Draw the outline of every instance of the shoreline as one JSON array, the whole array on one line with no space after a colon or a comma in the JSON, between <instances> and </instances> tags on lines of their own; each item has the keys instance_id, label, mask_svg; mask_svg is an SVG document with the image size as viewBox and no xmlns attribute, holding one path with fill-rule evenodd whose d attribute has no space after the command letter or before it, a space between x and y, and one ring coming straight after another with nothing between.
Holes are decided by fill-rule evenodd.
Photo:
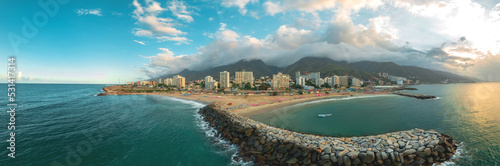
<instances>
[{"instance_id":1,"label":"shoreline","mask_svg":"<svg viewBox=\"0 0 500 166\"><path fill-rule=\"evenodd\" d=\"M343 95L329 96L313 98L298 99L290 101L280 103L276 104L264 105L260 107L249 107L236 110L234 113L247 117L248 117L261 114L269 113L277 109L285 108L293 106L300 104L312 104L328 102L332 99L338 99L347 98L356 99L356 97L361 98L391 96L393 96L390 94L358 94L354 95ZM259 110L254 110L257 109Z\"/></svg>"},{"instance_id":2,"label":"shoreline","mask_svg":"<svg viewBox=\"0 0 500 166\"><path fill-rule=\"evenodd\" d=\"M352 93L354 92L345 93L321 94L323 95L314 94L310 94L291 96L270 96L254 95L250 96L236 95L209 95L195 94L185 95L178 93L161 93L157 92L149 93L124 93L124 92L111 89L111 87L105 87L101 90L105 91L95 96L118 95L155 95L164 96L193 101L207 105L213 104L221 109L225 109L233 113L248 117L260 114L265 114L281 108L289 107L298 104L316 101L320 103L324 100L339 98L343 98L363 96L393 95L389 93ZM227 104L231 102L231 106ZM254 103L258 105L251 105Z\"/></svg>"}]
</instances>

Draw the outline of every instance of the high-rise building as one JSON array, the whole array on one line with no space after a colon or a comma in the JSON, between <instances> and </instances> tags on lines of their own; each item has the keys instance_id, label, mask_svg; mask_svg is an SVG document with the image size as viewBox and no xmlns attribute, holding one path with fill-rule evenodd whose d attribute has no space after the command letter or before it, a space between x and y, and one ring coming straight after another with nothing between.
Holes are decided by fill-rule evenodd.
<instances>
[{"instance_id":1,"label":"high-rise building","mask_svg":"<svg viewBox=\"0 0 500 166\"><path fill-rule=\"evenodd\" d=\"M324 86L325 80L323 78L319 78L319 81L317 81L317 84L320 88L323 84Z\"/></svg>"},{"instance_id":2,"label":"high-rise building","mask_svg":"<svg viewBox=\"0 0 500 166\"><path fill-rule=\"evenodd\" d=\"M315 80L315 84L319 86L321 86L320 81L320 72L313 72L306 75L300 75L300 72L296 72L295 75L296 75L296 79L300 78L301 77L305 78L306 79L313 79ZM297 81L298 83L298 80Z\"/></svg>"},{"instance_id":3,"label":"high-rise building","mask_svg":"<svg viewBox=\"0 0 500 166\"><path fill-rule=\"evenodd\" d=\"M277 89L286 89L290 87L289 85L290 77L289 75L280 73L276 74L273 75L272 88L276 90Z\"/></svg>"},{"instance_id":4,"label":"high-rise building","mask_svg":"<svg viewBox=\"0 0 500 166\"><path fill-rule=\"evenodd\" d=\"M324 80L325 80L324 83L329 84L327 85L332 86L332 81L331 77L325 77Z\"/></svg>"},{"instance_id":5,"label":"high-rise building","mask_svg":"<svg viewBox=\"0 0 500 166\"><path fill-rule=\"evenodd\" d=\"M331 77L331 84L332 82L331 86L334 87L335 85L339 85L340 83L340 78L336 75L335 75Z\"/></svg>"},{"instance_id":6,"label":"high-rise building","mask_svg":"<svg viewBox=\"0 0 500 166\"><path fill-rule=\"evenodd\" d=\"M296 84L302 85L300 84L301 80L299 79L305 79L305 78L300 76L300 71L299 71L295 73ZM304 85L301 86L304 86L305 84L305 83L304 81Z\"/></svg>"},{"instance_id":7,"label":"high-rise building","mask_svg":"<svg viewBox=\"0 0 500 166\"><path fill-rule=\"evenodd\" d=\"M339 81L339 85L343 86L347 86L348 84L348 76L340 76L339 79L340 83Z\"/></svg>"},{"instance_id":8,"label":"high-rise building","mask_svg":"<svg viewBox=\"0 0 500 166\"><path fill-rule=\"evenodd\" d=\"M139 81L139 85L143 86L146 85L150 84L150 82L148 81Z\"/></svg>"},{"instance_id":9,"label":"high-rise building","mask_svg":"<svg viewBox=\"0 0 500 166\"><path fill-rule=\"evenodd\" d=\"M185 86L185 78L179 75L177 75L172 78L173 85L179 88L184 88Z\"/></svg>"},{"instance_id":10,"label":"high-rise building","mask_svg":"<svg viewBox=\"0 0 500 166\"><path fill-rule=\"evenodd\" d=\"M352 82L351 85L355 87L359 87L360 85L360 80L356 78L352 78Z\"/></svg>"},{"instance_id":11,"label":"high-rise building","mask_svg":"<svg viewBox=\"0 0 500 166\"><path fill-rule=\"evenodd\" d=\"M296 84L303 86L305 86L306 82L305 78L300 76L299 77L297 80Z\"/></svg>"},{"instance_id":12,"label":"high-rise building","mask_svg":"<svg viewBox=\"0 0 500 166\"><path fill-rule=\"evenodd\" d=\"M213 90L217 89L217 81L213 80L210 81L205 83L205 89L209 90Z\"/></svg>"},{"instance_id":13,"label":"high-rise building","mask_svg":"<svg viewBox=\"0 0 500 166\"><path fill-rule=\"evenodd\" d=\"M213 78L213 77L210 76L206 76L204 80L205 84L206 84L214 79Z\"/></svg>"},{"instance_id":14,"label":"high-rise building","mask_svg":"<svg viewBox=\"0 0 500 166\"><path fill-rule=\"evenodd\" d=\"M162 83L162 79L160 78L159 78L157 83L160 84Z\"/></svg>"},{"instance_id":15,"label":"high-rise building","mask_svg":"<svg viewBox=\"0 0 500 166\"><path fill-rule=\"evenodd\" d=\"M230 85L230 73L226 71L222 72L220 72L220 88L223 89L232 87Z\"/></svg>"},{"instance_id":16,"label":"high-rise building","mask_svg":"<svg viewBox=\"0 0 500 166\"><path fill-rule=\"evenodd\" d=\"M172 78L165 78L164 80L164 84L168 86L169 86L173 85L173 81Z\"/></svg>"},{"instance_id":17,"label":"high-rise building","mask_svg":"<svg viewBox=\"0 0 500 166\"><path fill-rule=\"evenodd\" d=\"M253 72L249 71L241 71L239 72L235 72L235 80L234 82L238 84L242 87L248 82L252 87L254 83L254 81Z\"/></svg>"}]
</instances>

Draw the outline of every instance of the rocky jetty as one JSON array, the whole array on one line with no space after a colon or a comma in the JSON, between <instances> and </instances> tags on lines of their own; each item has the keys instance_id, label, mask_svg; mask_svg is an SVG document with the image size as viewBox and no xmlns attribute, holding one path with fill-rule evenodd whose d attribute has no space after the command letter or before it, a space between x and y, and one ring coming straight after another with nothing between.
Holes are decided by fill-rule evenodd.
<instances>
[{"instance_id":1,"label":"rocky jetty","mask_svg":"<svg viewBox=\"0 0 500 166\"><path fill-rule=\"evenodd\" d=\"M224 110L220 110L211 105L200 109L200 113L203 117L217 132L217 136L221 137L238 146L240 150L240 159L247 161L253 161L257 165L343 165L347 166L354 165L431 165L434 163L446 161L455 154L456 146L451 137L432 130L426 131L420 129L416 129L371 136L355 137L334 137L320 136L300 133L278 128L264 124Z\"/></svg>"},{"instance_id":2,"label":"rocky jetty","mask_svg":"<svg viewBox=\"0 0 500 166\"><path fill-rule=\"evenodd\" d=\"M437 97L435 96L423 94L408 93L404 92L393 92L393 94L395 94L403 96L411 97L419 99L434 99Z\"/></svg>"}]
</instances>

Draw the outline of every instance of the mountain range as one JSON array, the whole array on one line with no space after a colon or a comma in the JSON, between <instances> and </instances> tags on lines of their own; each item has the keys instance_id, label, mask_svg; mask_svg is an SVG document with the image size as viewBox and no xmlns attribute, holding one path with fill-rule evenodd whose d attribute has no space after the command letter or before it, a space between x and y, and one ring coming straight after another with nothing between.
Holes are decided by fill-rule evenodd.
<instances>
[{"instance_id":1,"label":"mountain range","mask_svg":"<svg viewBox=\"0 0 500 166\"><path fill-rule=\"evenodd\" d=\"M199 80L207 76L211 76L218 81L219 77L219 72L226 71L230 72L233 77L235 72L244 70L253 72L255 78L259 78L263 76L271 76L279 72L286 74L288 74L293 77L295 76L295 72L300 71L301 73L316 72L321 72L321 77L336 75L348 75L363 79L364 80L376 80L379 72L389 73L389 75L398 76L418 80L422 83L439 83L447 79L453 82L475 82L479 80L473 78L462 76L448 72L427 69L414 66L401 66L391 62L379 62L365 61L350 63L343 61L335 61L329 58L305 57L294 63L283 68L266 64L261 60L241 60L237 63L210 68L202 71L194 71L186 69L178 73L160 76L159 78L170 78L176 75L180 75L185 77L186 81Z\"/></svg>"}]
</instances>

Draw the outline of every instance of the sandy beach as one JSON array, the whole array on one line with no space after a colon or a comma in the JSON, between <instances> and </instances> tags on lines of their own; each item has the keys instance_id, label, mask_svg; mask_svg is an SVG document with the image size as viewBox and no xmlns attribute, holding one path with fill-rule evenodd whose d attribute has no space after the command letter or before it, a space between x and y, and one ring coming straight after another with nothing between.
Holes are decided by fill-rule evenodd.
<instances>
[{"instance_id":1,"label":"sandy beach","mask_svg":"<svg viewBox=\"0 0 500 166\"><path fill-rule=\"evenodd\" d=\"M206 104L214 104L216 107L230 111L243 116L254 116L252 115L267 113L274 110L285 107L301 103L331 98L367 95L373 95L388 94L386 93L368 93L370 94L355 92L349 92L326 94L311 94L279 96L257 95L244 95L222 94L182 94L179 92L154 92L130 93L121 90L124 87L116 86L102 88L106 92L99 95L160 95L194 101Z\"/></svg>"}]
</instances>

